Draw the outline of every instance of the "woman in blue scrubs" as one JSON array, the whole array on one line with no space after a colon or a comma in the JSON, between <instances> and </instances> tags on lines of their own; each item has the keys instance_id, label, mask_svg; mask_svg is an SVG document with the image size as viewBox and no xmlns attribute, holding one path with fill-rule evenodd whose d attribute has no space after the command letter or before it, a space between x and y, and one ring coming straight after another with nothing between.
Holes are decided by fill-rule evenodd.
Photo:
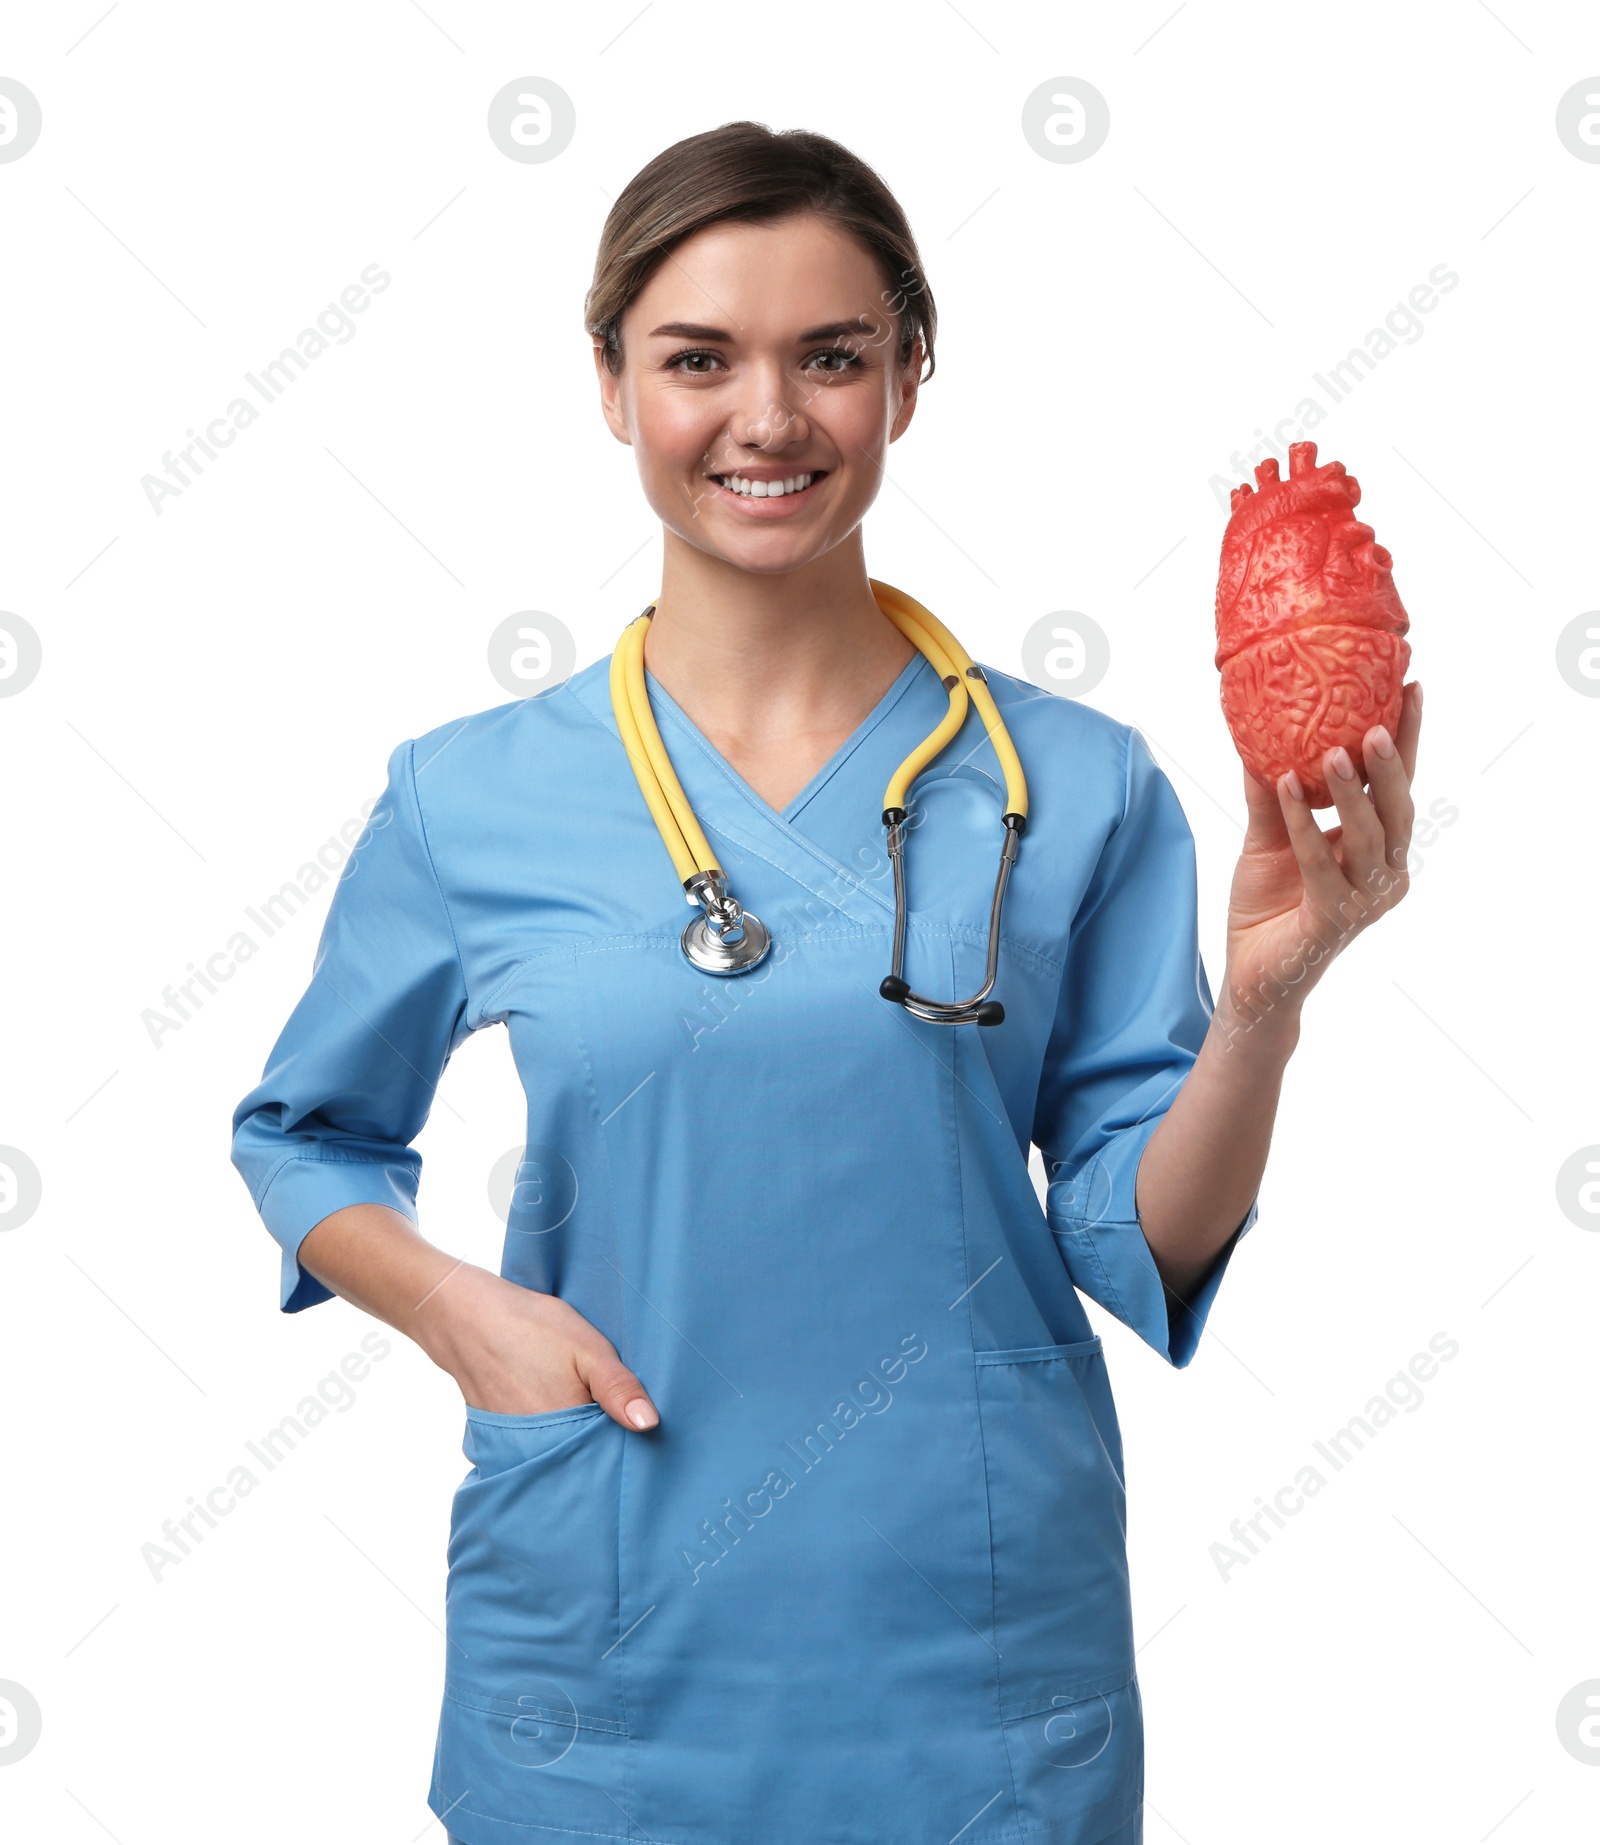
<instances>
[{"instance_id":1,"label":"woman in blue scrubs","mask_svg":"<svg viewBox=\"0 0 1600 1845\"><path fill-rule=\"evenodd\" d=\"M1338 950L1403 897L1421 690L1409 687L1398 736L1369 731L1360 765L1329 759L1340 826L1324 834L1295 783L1245 784L1250 824L1230 898L1226 975L1215 1007L1198 951L1194 841L1172 787L1135 729L990 667L986 683L1027 776L1028 815L999 930L998 1025L941 1024L884 997L896 912L882 817L889 778L953 707L941 675L878 602L861 529L933 358L935 308L909 228L878 177L833 141L739 123L672 146L632 180L607 219L587 308L603 410L663 527L659 598L643 635L646 714L734 896L771 934L759 964L722 978L685 957L685 888L632 761L603 659L549 693L447 723L394 749L386 789L335 893L310 983L235 1120L235 1161L281 1250L284 1311L342 1296L413 1338L462 1389L469 1471L455 1495L448 1554L447 1663L429 1805L466 1845L656 1839L682 1845L1132 1844L1141 1838L1143 1743L1125 1544L1123 1447L1090 1297L1176 1367L1187 1364L1255 1201L1302 1002ZM1006 784L997 731L969 701L958 730L909 785L904 979L921 995L954 1000L981 988ZM418 1136L451 1053L472 1031L504 1025L527 1096L527 1143L496 1276L417 1230ZM960 634L936 581L911 587ZM1036 1144L1050 1180L1042 1205L1027 1168Z\"/></svg>"}]
</instances>

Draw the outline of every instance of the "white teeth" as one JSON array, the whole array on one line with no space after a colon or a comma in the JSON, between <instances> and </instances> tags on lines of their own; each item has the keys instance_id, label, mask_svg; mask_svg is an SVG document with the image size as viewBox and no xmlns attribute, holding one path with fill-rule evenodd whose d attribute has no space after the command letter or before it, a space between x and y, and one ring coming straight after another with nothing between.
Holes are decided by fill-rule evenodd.
<instances>
[{"instance_id":1,"label":"white teeth","mask_svg":"<svg viewBox=\"0 0 1600 1845\"><path fill-rule=\"evenodd\" d=\"M811 485L814 476L810 473L804 473L782 480L753 480L736 475L715 477L729 490L751 497L779 497L786 494L802 491Z\"/></svg>"}]
</instances>

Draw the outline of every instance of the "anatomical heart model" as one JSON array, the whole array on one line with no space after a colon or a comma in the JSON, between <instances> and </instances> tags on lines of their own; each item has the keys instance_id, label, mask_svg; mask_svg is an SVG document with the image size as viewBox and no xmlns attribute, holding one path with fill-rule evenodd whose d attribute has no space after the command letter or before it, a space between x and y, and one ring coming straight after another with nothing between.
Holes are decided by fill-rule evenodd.
<instances>
[{"instance_id":1,"label":"anatomical heart model","mask_svg":"<svg viewBox=\"0 0 1600 1845\"><path fill-rule=\"evenodd\" d=\"M1270 787L1288 769L1296 770L1312 807L1333 805L1322 767L1323 752L1341 743L1363 776L1362 737L1376 723L1396 732L1411 649L1404 637L1410 622L1391 580L1392 557L1353 514L1361 496L1358 482L1338 461L1316 465L1316 444L1304 441L1289 446L1289 479L1281 480L1278 462L1271 458L1255 468L1258 491L1245 484L1232 489L1231 515L1222 544L1216 603L1217 666L1221 669L1221 705L1238 750L1250 774Z\"/></svg>"}]
</instances>

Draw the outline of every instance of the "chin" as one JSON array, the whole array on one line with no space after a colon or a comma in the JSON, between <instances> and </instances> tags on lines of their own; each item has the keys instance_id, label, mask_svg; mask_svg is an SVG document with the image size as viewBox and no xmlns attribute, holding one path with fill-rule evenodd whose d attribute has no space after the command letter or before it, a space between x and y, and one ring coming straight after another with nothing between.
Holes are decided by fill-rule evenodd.
<instances>
[{"instance_id":1,"label":"chin","mask_svg":"<svg viewBox=\"0 0 1600 1845\"><path fill-rule=\"evenodd\" d=\"M773 529L730 533L712 532L707 524L663 519L665 526L696 551L754 575L781 575L802 567L833 549L838 541L830 532L824 539L815 534L803 535Z\"/></svg>"},{"instance_id":2,"label":"chin","mask_svg":"<svg viewBox=\"0 0 1600 1845\"><path fill-rule=\"evenodd\" d=\"M784 574L806 566L834 549L837 541L830 535L826 540L814 540L807 542L757 542L716 547L716 553L728 562L754 575L773 575Z\"/></svg>"}]
</instances>

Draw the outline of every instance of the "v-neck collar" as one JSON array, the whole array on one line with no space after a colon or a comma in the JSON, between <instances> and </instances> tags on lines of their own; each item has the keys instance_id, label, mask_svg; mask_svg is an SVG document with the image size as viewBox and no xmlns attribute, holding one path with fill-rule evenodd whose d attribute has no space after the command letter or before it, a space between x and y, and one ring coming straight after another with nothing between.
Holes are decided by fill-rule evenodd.
<instances>
[{"instance_id":1,"label":"v-neck collar","mask_svg":"<svg viewBox=\"0 0 1600 1845\"><path fill-rule=\"evenodd\" d=\"M707 837L767 862L825 906L854 924L882 930L895 913L892 897L803 831L797 819L830 780L858 759L862 746L914 691L931 684L941 707L946 702L932 668L920 651L905 667L867 717L780 814L732 769L659 683L646 674L646 688L667 748ZM608 657L573 675L564 688L584 706L595 722L622 746L610 694ZM876 817L880 787L872 789L861 818Z\"/></svg>"},{"instance_id":2,"label":"v-neck collar","mask_svg":"<svg viewBox=\"0 0 1600 1845\"><path fill-rule=\"evenodd\" d=\"M900 672L868 715L782 810L774 809L728 762L645 666L645 680L652 705L665 711L671 724L715 766L729 784L764 816L789 828L804 808L851 757L911 687L920 670L933 671L924 655L918 650Z\"/></svg>"}]
</instances>

